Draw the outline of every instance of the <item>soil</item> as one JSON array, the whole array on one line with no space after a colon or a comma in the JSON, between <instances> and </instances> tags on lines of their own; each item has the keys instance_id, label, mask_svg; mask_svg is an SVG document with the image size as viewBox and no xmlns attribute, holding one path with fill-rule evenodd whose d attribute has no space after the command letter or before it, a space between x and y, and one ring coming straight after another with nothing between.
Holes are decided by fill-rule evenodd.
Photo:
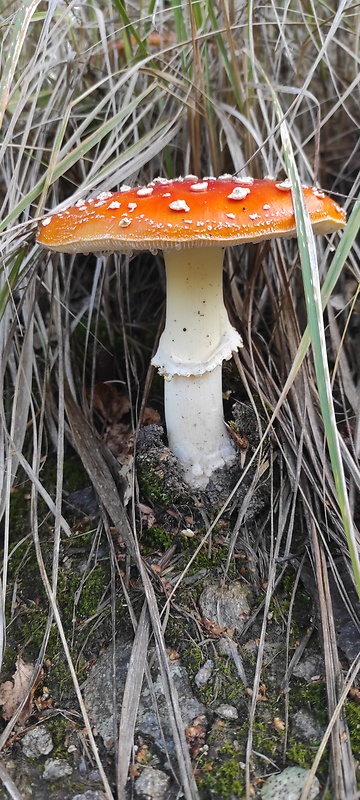
<instances>
[{"instance_id":1,"label":"soil","mask_svg":"<svg viewBox=\"0 0 360 800\"><path fill-rule=\"evenodd\" d=\"M305 562L304 581L298 582L297 570L303 543L285 566L280 563L272 598L266 605L269 555L273 542L271 507L277 473L269 467L277 461L265 452L246 470L259 441L256 416L250 408L237 403L233 409L234 429L239 443L239 459L232 469L216 474L204 493L193 493L183 482L175 459L164 445L161 427L151 424L140 431L136 468L140 494L135 508L141 554L151 577L160 609L172 595L165 634L169 666L176 676L188 746L201 800L243 798L250 711L257 691L252 737L251 782L254 797L260 797L268 777L288 766L310 769L327 722L323 656L316 621L316 594L309 586L311 567ZM102 528L97 497L76 457L69 453L65 466L64 514L71 529L71 537L61 536L59 551L58 604L72 659L81 685L101 761L115 796L117 714L121 713L121 701L133 640L133 630L123 589L125 585L137 619L144 601L142 582L127 552L121 530ZM57 628L53 621L27 714L6 737L0 768L5 767L23 799L98 800L104 796L101 778L91 750ZM37 661L48 620L48 605L30 532L28 487L24 484L14 489L12 501L12 547L9 563L7 611L8 636L1 682L14 681L18 654L29 665ZM151 685L144 684L135 731L133 761L128 780L128 795L171 800L179 795L179 775L155 651L151 643L148 659ZM55 534L44 509L40 546L47 570L50 575ZM346 704L355 757L359 756L360 706L356 694ZM326 789L329 765L327 752L317 773L321 788ZM47 459L49 491L55 476L56 460ZM357 648L355 631L348 631L348 648ZM256 673L257 656L263 645L262 671ZM111 549L120 568L117 577L111 565ZM2 726L5 731L8 720L4 704ZM346 621L340 613L342 635ZM228 502L221 516L218 508ZM113 687L114 664L116 703ZM347 664L345 647L343 669Z\"/></svg>"}]
</instances>

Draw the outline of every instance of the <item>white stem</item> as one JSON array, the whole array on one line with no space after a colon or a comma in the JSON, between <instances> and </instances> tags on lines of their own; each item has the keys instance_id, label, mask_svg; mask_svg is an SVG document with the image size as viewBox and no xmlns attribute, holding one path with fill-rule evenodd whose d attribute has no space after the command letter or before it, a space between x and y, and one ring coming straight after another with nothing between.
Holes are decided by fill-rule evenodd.
<instances>
[{"instance_id":1,"label":"white stem","mask_svg":"<svg viewBox=\"0 0 360 800\"><path fill-rule=\"evenodd\" d=\"M167 300L166 323L153 363L165 377L165 413L169 445L181 464L187 482L194 487L204 487L213 471L234 459L234 449L225 427L223 417L221 367L223 359L229 359L233 351L241 345L241 337L231 325L223 301L222 271L223 267L223 249L215 247L169 250L164 252L167 280Z\"/></svg>"},{"instance_id":2,"label":"white stem","mask_svg":"<svg viewBox=\"0 0 360 800\"><path fill-rule=\"evenodd\" d=\"M219 365L210 372L206 372L200 376L174 376L165 382L165 414L169 446L180 462L185 480L191 486L204 489L213 471L232 462L235 457L235 450L224 423L222 393L222 367Z\"/></svg>"}]
</instances>

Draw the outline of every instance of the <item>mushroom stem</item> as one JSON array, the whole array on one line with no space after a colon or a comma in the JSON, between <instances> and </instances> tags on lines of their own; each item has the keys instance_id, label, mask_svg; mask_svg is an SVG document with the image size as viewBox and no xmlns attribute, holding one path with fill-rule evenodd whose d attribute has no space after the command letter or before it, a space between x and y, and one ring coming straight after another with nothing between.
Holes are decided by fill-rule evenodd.
<instances>
[{"instance_id":1,"label":"mushroom stem","mask_svg":"<svg viewBox=\"0 0 360 800\"><path fill-rule=\"evenodd\" d=\"M169 445L180 462L186 481L195 488L204 488L213 471L233 461L235 456L234 448L226 430L223 417L221 365L241 344L241 337L231 325L223 301L222 271L223 267L223 247L206 247L183 250L168 250L164 252L167 282L167 299L166 324L153 363L165 378L165 415Z\"/></svg>"}]
</instances>

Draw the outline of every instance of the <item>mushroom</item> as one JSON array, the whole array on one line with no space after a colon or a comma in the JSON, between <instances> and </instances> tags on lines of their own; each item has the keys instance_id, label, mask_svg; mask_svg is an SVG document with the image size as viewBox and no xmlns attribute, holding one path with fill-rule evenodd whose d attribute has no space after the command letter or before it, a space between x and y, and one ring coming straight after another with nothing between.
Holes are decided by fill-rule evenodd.
<instances>
[{"instance_id":1,"label":"mushroom","mask_svg":"<svg viewBox=\"0 0 360 800\"><path fill-rule=\"evenodd\" d=\"M225 174L218 179L190 176L175 180L157 178L146 186L132 188L125 186L117 193L102 193L94 199L78 201L75 206L42 219L38 236L39 244L52 250L69 253L116 251L131 255L135 250L163 250L166 269L167 291L166 323L153 363L165 379L165 417L169 446L179 460L185 480L193 488L204 488L215 470L233 462L236 453L224 423L222 396L222 360L227 360L242 344L240 335L230 323L223 301L222 273L224 248L228 245L256 242L280 236L293 237L296 233L290 182L271 179L234 178ZM333 200L316 188L304 187L304 194L314 233L329 234L345 225L345 213Z\"/></svg>"}]
</instances>

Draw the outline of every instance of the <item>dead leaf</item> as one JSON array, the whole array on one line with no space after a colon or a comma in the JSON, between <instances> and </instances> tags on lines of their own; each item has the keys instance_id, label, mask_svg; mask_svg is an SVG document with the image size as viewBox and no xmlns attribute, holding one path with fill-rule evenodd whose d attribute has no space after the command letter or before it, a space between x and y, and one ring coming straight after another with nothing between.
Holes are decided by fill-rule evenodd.
<instances>
[{"instance_id":1,"label":"dead leaf","mask_svg":"<svg viewBox=\"0 0 360 800\"><path fill-rule=\"evenodd\" d=\"M243 468L246 460L247 453L249 449L249 440L247 436L244 432L238 432L236 428L232 425L225 423L226 427L228 430L236 445L240 451L240 462L241 468Z\"/></svg>"},{"instance_id":2,"label":"dead leaf","mask_svg":"<svg viewBox=\"0 0 360 800\"><path fill-rule=\"evenodd\" d=\"M285 722L281 719L278 717L274 717L273 721L273 725L277 732L281 733L282 732L285 730Z\"/></svg>"},{"instance_id":3,"label":"dead leaf","mask_svg":"<svg viewBox=\"0 0 360 800\"><path fill-rule=\"evenodd\" d=\"M148 426L153 424L155 425L159 425L161 421L160 415L153 407L149 406L150 407L145 407L142 417L141 422L142 427Z\"/></svg>"},{"instance_id":4,"label":"dead leaf","mask_svg":"<svg viewBox=\"0 0 360 800\"><path fill-rule=\"evenodd\" d=\"M189 747L190 753L193 758L196 758L200 749L204 746L206 737L206 719L204 715L200 715L194 719L190 725L185 728L185 736Z\"/></svg>"},{"instance_id":5,"label":"dead leaf","mask_svg":"<svg viewBox=\"0 0 360 800\"><path fill-rule=\"evenodd\" d=\"M92 401L93 407L105 421L119 421L126 414L130 411L130 402L128 394L120 393L115 385L111 383L99 382L94 385L93 390L87 389L87 395Z\"/></svg>"},{"instance_id":6,"label":"dead leaf","mask_svg":"<svg viewBox=\"0 0 360 800\"><path fill-rule=\"evenodd\" d=\"M133 456L134 442L134 438L131 426L119 421L113 421L107 428L103 438L106 445L118 461L122 464L127 464L131 462Z\"/></svg>"},{"instance_id":7,"label":"dead leaf","mask_svg":"<svg viewBox=\"0 0 360 800\"><path fill-rule=\"evenodd\" d=\"M220 637L223 633L228 631L227 626L219 627L214 620L209 620L203 616L201 619L201 623L207 633L216 638Z\"/></svg>"},{"instance_id":8,"label":"dead leaf","mask_svg":"<svg viewBox=\"0 0 360 800\"><path fill-rule=\"evenodd\" d=\"M155 524L156 518L153 512L153 509L143 503L139 503L138 506L140 512L142 524L148 528L148 529L152 528Z\"/></svg>"},{"instance_id":9,"label":"dead leaf","mask_svg":"<svg viewBox=\"0 0 360 800\"><path fill-rule=\"evenodd\" d=\"M33 698L36 687L36 683L30 690L31 682L34 672L34 665L24 662L20 655L16 661L16 669L11 680L7 681L0 685L0 704L2 707L2 716L4 720L9 720L13 715L26 696L28 695L27 702L19 718L18 722L23 725L30 715L33 707Z\"/></svg>"}]
</instances>

